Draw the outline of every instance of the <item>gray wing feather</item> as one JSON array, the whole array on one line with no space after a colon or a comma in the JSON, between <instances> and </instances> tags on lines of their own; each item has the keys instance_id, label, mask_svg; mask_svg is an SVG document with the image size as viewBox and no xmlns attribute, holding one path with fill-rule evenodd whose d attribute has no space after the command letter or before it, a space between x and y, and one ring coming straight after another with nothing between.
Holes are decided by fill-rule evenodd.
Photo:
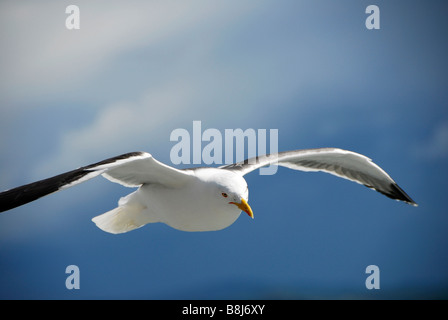
<instances>
[{"instance_id":1,"label":"gray wing feather","mask_svg":"<svg viewBox=\"0 0 448 320\"><path fill-rule=\"evenodd\" d=\"M396 183L387 173L366 156L350 151L334 148L322 148L318 149L309 149L289 151L247 159L241 162L220 167L223 169L230 170L243 175L265 166L276 165L302 171L321 171L362 184L383 194L393 199L400 200L415 206L417 205Z\"/></svg>"}]
</instances>

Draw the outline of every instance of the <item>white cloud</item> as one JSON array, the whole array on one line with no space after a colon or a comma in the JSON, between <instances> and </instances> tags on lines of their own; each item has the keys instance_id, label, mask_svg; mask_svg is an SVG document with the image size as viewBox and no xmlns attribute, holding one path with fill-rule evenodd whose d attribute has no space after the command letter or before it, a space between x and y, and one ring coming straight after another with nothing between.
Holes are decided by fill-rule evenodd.
<instances>
[{"instance_id":1,"label":"white cloud","mask_svg":"<svg viewBox=\"0 0 448 320\"><path fill-rule=\"evenodd\" d=\"M167 141L162 139L159 133L162 125L174 117L180 117L188 111L184 107L190 100L188 86L175 86L171 83L168 87L155 89L136 101L126 101L114 103L101 109L95 118L90 121L86 126L62 134L57 153L40 165L35 172L36 177L48 175L56 171L87 164L96 160L101 160L106 156L113 156L120 153L139 151L139 146L146 145L152 145Z\"/></svg>"},{"instance_id":2,"label":"white cloud","mask_svg":"<svg viewBox=\"0 0 448 320\"><path fill-rule=\"evenodd\" d=\"M60 142L54 154L48 154L41 164L34 170L34 175L39 177L75 166L118 152L132 151L136 145L148 145L161 139L157 134L162 126L189 115L200 114L202 120L207 117L207 106L211 106L210 95L221 84L213 78L217 75L208 68L207 57L214 44L214 36L232 28L232 23L246 13L252 4L230 5L224 2L198 1L185 2L177 1L77 1L81 16L81 30L69 30L65 28L66 4L50 1L4 2L0 4L0 20L8 31L0 34L2 49L0 84L0 99L9 102L0 104L1 112L20 116L25 111L49 100L54 102L42 112L52 118L51 108L64 105L64 101L78 94L81 100L90 99L85 89L91 87L102 95L111 89L101 81L107 82L108 70L120 67L112 73L114 77L120 77L123 65L133 60L122 56L140 51L159 54L157 62L151 61L159 69L145 77L148 82L135 92L131 99L125 87L114 99L105 97L105 102L97 106L92 119L86 118L83 123L58 133ZM135 79L120 79L119 86L135 82ZM196 42L185 44L185 51L180 51L185 38ZM72 112L80 112L81 106L67 110L67 117ZM195 37L197 32L207 36L207 42ZM233 75L223 80L236 86ZM204 67L197 71L194 66L202 65L200 58L204 58ZM20 128L11 127L12 135L20 133ZM225 66L217 71L228 76ZM161 56L165 49L168 54ZM142 72L135 75L143 77Z\"/></svg>"},{"instance_id":3,"label":"white cloud","mask_svg":"<svg viewBox=\"0 0 448 320\"><path fill-rule=\"evenodd\" d=\"M155 46L160 42L164 42L180 33L192 31L214 19L228 18L229 24L234 17L228 11L234 11L231 7L216 2L202 1L76 1L80 10L81 30L68 30L65 26L66 13L65 8L69 3L49 1L11 1L0 3L0 17L2 30L9 31L0 33L0 42L2 49L0 84L1 91L10 101L21 100L24 96L28 99L47 96L56 97L74 86L78 86L97 73L108 68L117 56L124 53L143 46ZM239 11L244 11L244 6L238 6Z\"/></svg>"},{"instance_id":4,"label":"white cloud","mask_svg":"<svg viewBox=\"0 0 448 320\"><path fill-rule=\"evenodd\" d=\"M141 149L151 152L153 145L169 144L169 134L161 136L162 130L174 130L178 122L189 123L194 120L202 120L208 126L207 120L214 119L213 126L232 128L254 126L257 120L281 113L289 106L295 115L298 108L307 108L307 98L339 93L338 83L343 83L342 89L347 88L346 81L353 82L356 66L336 64L331 60L325 61L323 53L337 47L340 57L351 52L350 45L340 48L339 41L327 34L322 38L315 29L285 28L278 17L268 23L264 20L277 3L271 2L264 7L262 2L170 1L88 1L77 1L81 14L81 29L69 31L65 27L65 5L52 2L31 2L11 2L0 4L0 18L14 33L0 35L0 41L7 44L0 66L5 72L0 77L1 90L14 102L24 99L41 101L49 98L63 105L67 89L88 101L91 93L106 96L93 112L94 116L58 132L59 142L53 154L40 155L43 162L34 171L34 176L41 177L123 152ZM306 25L306 12L299 11L290 18ZM67 108L67 117L86 106ZM292 106L286 104L301 98L303 103ZM51 106L42 113L52 118ZM127 73L122 71L130 64L135 69ZM143 71L137 69L146 64L151 66ZM14 128L15 134L20 135L20 128ZM36 104L25 104L22 108L32 107ZM334 102L329 99L327 109ZM111 89L121 93L109 93ZM143 62L134 61L135 56ZM129 90L133 85L139 89Z\"/></svg>"}]
</instances>

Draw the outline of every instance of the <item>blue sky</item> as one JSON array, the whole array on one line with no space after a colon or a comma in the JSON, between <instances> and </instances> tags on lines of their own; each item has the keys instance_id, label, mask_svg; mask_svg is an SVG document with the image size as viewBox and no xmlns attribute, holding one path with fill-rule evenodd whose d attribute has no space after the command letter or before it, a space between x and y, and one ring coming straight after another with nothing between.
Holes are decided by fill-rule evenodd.
<instances>
[{"instance_id":1,"label":"blue sky","mask_svg":"<svg viewBox=\"0 0 448 320\"><path fill-rule=\"evenodd\" d=\"M80 30L67 30L65 25L67 1L1 1L0 6L0 188L7 189L129 151L145 150L164 163L170 164L171 132L178 128L192 129L193 120L201 121L203 129L278 129L280 150L337 146L367 155L388 172L418 204L417 208L391 200L359 185L321 173L304 173L281 168L274 176L247 175L254 221L242 214L233 226L218 232L190 233L178 231L157 223L123 235L110 235L96 228L90 218L114 208L119 198L133 191L99 178L0 215L0 298L62 299L97 298L127 299L252 298L422 298L448 297L448 216L444 205L447 187L448 131L447 22L442 1L262 1L76 1L80 9ZM77 264L81 274L79 291L65 289L65 267ZM381 290L366 290L366 266L377 265L381 273ZM380 8L380 30L367 30L365 8L372 3Z\"/></svg>"}]
</instances>

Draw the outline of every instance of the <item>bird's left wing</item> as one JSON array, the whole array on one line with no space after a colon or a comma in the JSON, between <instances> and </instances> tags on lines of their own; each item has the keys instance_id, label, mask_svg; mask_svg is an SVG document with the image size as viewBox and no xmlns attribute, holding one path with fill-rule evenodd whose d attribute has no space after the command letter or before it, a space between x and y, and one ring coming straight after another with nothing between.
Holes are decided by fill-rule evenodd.
<instances>
[{"instance_id":1,"label":"bird's left wing","mask_svg":"<svg viewBox=\"0 0 448 320\"><path fill-rule=\"evenodd\" d=\"M0 212L6 211L38 199L49 194L71 187L91 179L101 174L111 181L130 187L135 187L145 184L157 184L164 185L168 187L177 187L182 185L191 178L191 173L187 170L179 170L164 164L154 159L151 154L144 152L132 152L104 160L100 162L79 168L53 177L35 182L9 190L0 193Z\"/></svg>"},{"instance_id":2,"label":"bird's left wing","mask_svg":"<svg viewBox=\"0 0 448 320\"><path fill-rule=\"evenodd\" d=\"M247 159L238 163L222 166L219 168L230 170L243 175L260 168L271 165L275 165L287 167L291 169L305 171L320 171L325 172L362 184L383 194L393 199L400 200L415 206L417 205L396 183L387 173L366 156L350 151L334 148L322 148L318 149L309 149L289 151Z\"/></svg>"}]
</instances>

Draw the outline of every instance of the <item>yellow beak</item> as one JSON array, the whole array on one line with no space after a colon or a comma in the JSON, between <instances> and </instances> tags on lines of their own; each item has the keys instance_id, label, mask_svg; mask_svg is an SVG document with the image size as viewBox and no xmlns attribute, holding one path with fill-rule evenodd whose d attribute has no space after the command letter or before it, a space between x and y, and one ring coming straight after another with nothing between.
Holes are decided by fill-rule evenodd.
<instances>
[{"instance_id":1,"label":"yellow beak","mask_svg":"<svg viewBox=\"0 0 448 320\"><path fill-rule=\"evenodd\" d=\"M253 212L251 208L245 199L242 198L241 201L241 203L230 202L228 203L236 205L240 210L241 210L245 212L253 219L254 217Z\"/></svg>"}]
</instances>

